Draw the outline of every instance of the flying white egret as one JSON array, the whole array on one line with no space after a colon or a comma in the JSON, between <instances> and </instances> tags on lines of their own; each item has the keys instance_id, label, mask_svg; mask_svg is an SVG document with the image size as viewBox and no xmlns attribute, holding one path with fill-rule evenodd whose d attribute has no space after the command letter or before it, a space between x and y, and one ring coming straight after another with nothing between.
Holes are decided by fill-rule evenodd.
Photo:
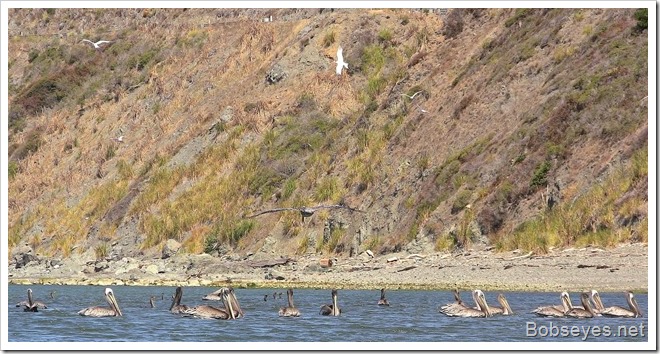
<instances>
[{"instance_id":1,"label":"flying white egret","mask_svg":"<svg viewBox=\"0 0 660 354\"><path fill-rule=\"evenodd\" d=\"M412 100L420 93L423 91L419 91L415 93L411 96L408 95L404 93L402 93L402 95L408 97Z\"/></svg>"},{"instance_id":2,"label":"flying white egret","mask_svg":"<svg viewBox=\"0 0 660 354\"><path fill-rule=\"evenodd\" d=\"M343 50L341 46L340 45L337 51L337 59L336 64L337 62L336 73L337 75L341 75L342 71L342 67L346 67L344 68L348 69L348 63L344 62L342 52Z\"/></svg>"},{"instance_id":3,"label":"flying white egret","mask_svg":"<svg viewBox=\"0 0 660 354\"><path fill-rule=\"evenodd\" d=\"M101 40L95 43L87 39L84 39L81 41L90 43L96 50L101 50L104 48L100 45L103 45L107 43L113 43L113 41Z\"/></svg>"}]
</instances>

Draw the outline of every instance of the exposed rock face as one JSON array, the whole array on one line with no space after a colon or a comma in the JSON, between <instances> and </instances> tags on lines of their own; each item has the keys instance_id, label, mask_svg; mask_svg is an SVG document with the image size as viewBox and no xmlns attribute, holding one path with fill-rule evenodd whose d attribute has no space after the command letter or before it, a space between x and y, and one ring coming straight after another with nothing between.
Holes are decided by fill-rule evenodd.
<instances>
[{"instance_id":1,"label":"exposed rock face","mask_svg":"<svg viewBox=\"0 0 660 354\"><path fill-rule=\"evenodd\" d=\"M165 244L162 251L162 259L166 259L172 256L177 253L181 246L181 244L177 241L173 239L168 239Z\"/></svg>"},{"instance_id":2,"label":"exposed rock face","mask_svg":"<svg viewBox=\"0 0 660 354\"><path fill-rule=\"evenodd\" d=\"M13 249L13 259L15 264L15 268L20 268L32 261L38 262L39 258L35 255L31 247L24 245L24 246Z\"/></svg>"}]
</instances>

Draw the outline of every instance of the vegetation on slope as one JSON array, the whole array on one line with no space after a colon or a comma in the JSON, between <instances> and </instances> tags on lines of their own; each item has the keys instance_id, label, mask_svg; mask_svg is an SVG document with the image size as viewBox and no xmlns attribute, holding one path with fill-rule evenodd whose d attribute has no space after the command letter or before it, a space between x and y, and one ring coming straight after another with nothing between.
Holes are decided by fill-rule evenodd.
<instances>
[{"instance_id":1,"label":"vegetation on slope","mask_svg":"<svg viewBox=\"0 0 660 354\"><path fill-rule=\"evenodd\" d=\"M545 252L548 248L592 244L610 246L623 241L647 241L647 115L645 106L648 44L644 11L608 9L454 9L443 15L405 10L274 10L275 23L254 22L267 10L99 9L22 10L10 12L10 105L9 192L10 248L25 242L42 254L61 256L92 250L99 259L117 252L120 238L135 245L120 252L157 252L168 239L178 240L189 253L259 250L269 238L278 240L281 253L353 253L368 249L383 253L400 250L412 241L428 240L439 250L471 247L477 243ZM273 207L296 207L319 203L343 203L366 210L359 214L319 212L303 224L297 211L245 219L250 212ZM341 43L349 69L342 77L334 76L334 52ZM104 52L97 52L80 42L82 38L115 40ZM94 21L93 31L82 24ZM124 134L124 142L111 140Z\"/></svg>"}]
</instances>

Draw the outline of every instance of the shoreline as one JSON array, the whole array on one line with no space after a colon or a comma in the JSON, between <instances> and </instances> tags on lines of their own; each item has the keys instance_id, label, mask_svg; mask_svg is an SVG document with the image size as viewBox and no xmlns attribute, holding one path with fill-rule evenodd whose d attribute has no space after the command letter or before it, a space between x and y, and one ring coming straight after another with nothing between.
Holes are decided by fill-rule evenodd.
<instances>
[{"instance_id":1,"label":"shoreline","mask_svg":"<svg viewBox=\"0 0 660 354\"><path fill-rule=\"evenodd\" d=\"M456 254L442 253L416 254L402 253L373 256L364 253L356 257L334 259L334 264L328 268L320 265L322 257L317 255L300 256L294 259L267 254L220 258L207 255L176 255L168 259L100 261L81 267L72 260L54 269L41 265L30 265L9 271L8 284L23 285L41 284L45 285L156 286L197 286L220 287L231 285L236 288L358 289L365 290L384 288L392 290L462 290L478 288L485 291L552 292L568 291L577 292L593 289L603 292L620 292L628 290L638 293L648 293L648 246L644 244L626 244L607 249L591 247L576 249L553 250L545 255L523 254L519 252L495 252L491 250L471 251Z\"/></svg>"}]
</instances>

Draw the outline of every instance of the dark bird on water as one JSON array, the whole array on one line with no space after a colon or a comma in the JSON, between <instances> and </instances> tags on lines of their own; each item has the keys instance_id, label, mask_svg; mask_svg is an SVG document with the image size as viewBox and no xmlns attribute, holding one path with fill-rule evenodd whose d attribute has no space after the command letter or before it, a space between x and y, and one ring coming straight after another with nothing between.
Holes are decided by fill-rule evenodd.
<instances>
[{"instance_id":1,"label":"dark bird on water","mask_svg":"<svg viewBox=\"0 0 660 354\"><path fill-rule=\"evenodd\" d=\"M266 303L268 296L268 294L265 294L264 296L264 300Z\"/></svg>"},{"instance_id":2,"label":"dark bird on water","mask_svg":"<svg viewBox=\"0 0 660 354\"><path fill-rule=\"evenodd\" d=\"M355 212L363 212L363 211L344 205L338 204L336 205L322 205L311 207L300 207L280 208L270 209L258 212L254 214L247 216L247 218L255 217L263 214L275 212L286 211L300 211L302 218L303 223L306 216L307 217L311 217L314 213L320 209L346 209Z\"/></svg>"},{"instance_id":3,"label":"dark bird on water","mask_svg":"<svg viewBox=\"0 0 660 354\"><path fill-rule=\"evenodd\" d=\"M390 305L388 301L385 297L385 289L383 288L380 290L381 292L380 300L378 301L378 305L383 306L390 306Z\"/></svg>"},{"instance_id":4,"label":"dark bird on water","mask_svg":"<svg viewBox=\"0 0 660 354\"><path fill-rule=\"evenodd\" d=\"M48 308L47 305L40 301L34 301L33 299L32 290L28 288L27 293L28 298L26 301L22 301L16 304L16 307L20 307L23 306L25 312L38 312L38 309L41 309Z\"/></svg>"},{"instance_id":5,"label":"dark bird on water","mask_svg":"<svg viewBox=\"0 0 660 354\"><path fill-rule=\"evenodd\" d=\"M338 305L337 302L337 290L333 289L331 292L332 298L332 304L330 304L322 305L320 309L320 314L326 316L339 316L341 312L341 310Z\"/></svg>"}]
</instances>

